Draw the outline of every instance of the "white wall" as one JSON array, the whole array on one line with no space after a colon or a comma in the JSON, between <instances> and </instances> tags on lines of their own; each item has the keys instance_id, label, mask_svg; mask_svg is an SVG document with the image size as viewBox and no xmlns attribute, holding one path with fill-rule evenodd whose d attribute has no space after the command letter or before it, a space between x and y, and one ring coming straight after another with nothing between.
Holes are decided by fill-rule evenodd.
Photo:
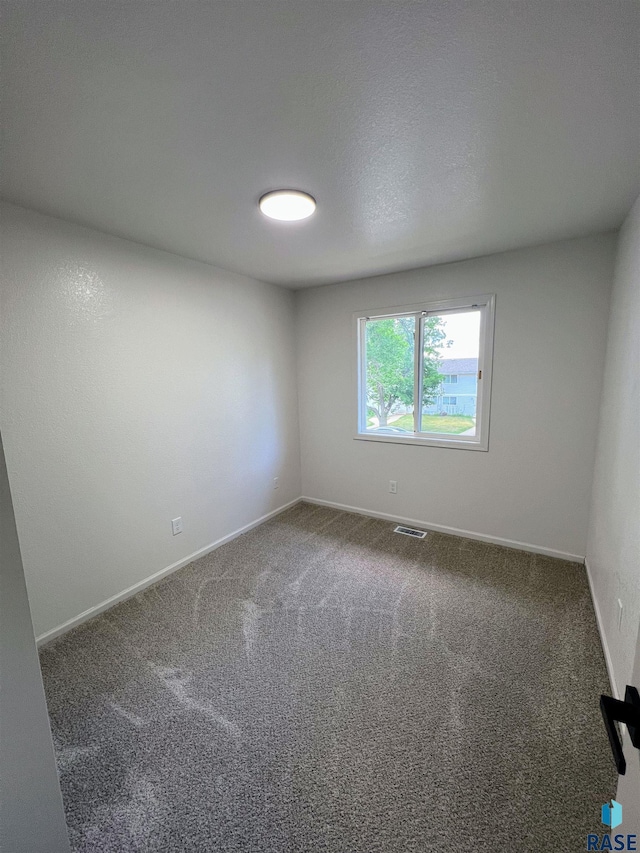
<instances>
[{"instance_id":1,"label":"white wall","mask_svg":"<svg viewBox=\"0 0 640 853\"><path fill-rule=\"evenodd\" d=\"M610 313L603 389L594 476L586 562L590 577L602 637L614 691L622 699L627 682L640 688L640 197L626 220L619 235ZM631 744L627 729L622 726L624 750L627 762L627 773L619 779L617 798L623 805L624 822L619 831L640 833L640 754ZM623 618L619 629L617 599L623 602Z\"/></svg>"},{"instance_id":2,"label":"white wall","mask_svg":"<svg viewBox=\"0 0 640 853\"><path fill-rule=\"evenodd\" d=\"M634 748L631 742L627 727L622 725L623 737L623 747L627 765L625 776L619 776L616 799L623 805L623 824L620 830L626 833L634 832L640 836L640 751ZM636 652L634 669L628 681L640 689L640 633L639 631Z\"/></svg>"},{"instance_id":3,"label":"white wall","mask_svg":"<svg viewBox=\"0 0 640 853\"><path fill-rule=\"evenodd\" d=\"M618 692L622 695L631 677L640 620L640 198L620 231L610 315L604 384L594 477L587 559L605 643ZM621 629L617 626L617 599L622 600L624 608Z\"/></svg>"},{"instance_id":4,"label":"white wall","mask_svg":"<svg viewBox=\"0 0 640 853\"><path fill-rule=\"evenodd\" d=\"M44 633L299 496L300 487L292 292L7 205L3 209L2 429L35 631ZM185 532L173 538L170 519L182 515ZM275 476L281 478L277 492L272 488Z\"/></svg>"},{"instance_id":5,"label":"white wall","mask_svg":"<svg viewBox=\"0 0 640 853\"><path fill-rule=\"evenodd\" d=\"M44 692L34 637L6 467L0 438L0 730L0 851L8 853L69 853L69 845Z\"/></svg>"},{"instance_id":6,"label":"white wall","mask_svg":"<svg viewBox=\"0 0 640 853\"><path fill-rule=\"evenodd\" d=\"M590 492L596 438L615 236L607 234L457 263L307 290L297 293L299 385L303 496L527 544L580 557L585 555ZM355 383L355 345L351 316L354 311L485 293L497 293L490 448L488 452L359 441L353 439L356 414ZM398 495L388 494L388 479L398 480Z\"/></svg>"}]
</instances>

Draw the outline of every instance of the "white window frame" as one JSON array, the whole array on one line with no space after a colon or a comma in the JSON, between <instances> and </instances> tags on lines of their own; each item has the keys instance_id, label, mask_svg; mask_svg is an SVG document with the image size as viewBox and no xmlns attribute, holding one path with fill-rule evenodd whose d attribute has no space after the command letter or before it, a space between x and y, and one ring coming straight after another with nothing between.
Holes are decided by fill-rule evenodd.
<instances>
[{"instance_id":1,"label":"white window frame","mask_svg":"<svg viewBox=\"0 0 640 853\"><path fill-rule=\"evenodd\" d=\"M356 382L357 417L355 439L387 443L420 445L460 449L488 451L495 312L495 294L486 295L360 311L353 314L357 359ZM476 415L476 436L470 436L434 434L417 432L422 406L422 334L423 318L434 314L451 313L481 309L480 321ZM366 320L387 318L415 315L417 335L414 356L414 433L404 435L366 433L367 416L366 395L366 337L364 332Z\"/></svg>"}]
</instances>

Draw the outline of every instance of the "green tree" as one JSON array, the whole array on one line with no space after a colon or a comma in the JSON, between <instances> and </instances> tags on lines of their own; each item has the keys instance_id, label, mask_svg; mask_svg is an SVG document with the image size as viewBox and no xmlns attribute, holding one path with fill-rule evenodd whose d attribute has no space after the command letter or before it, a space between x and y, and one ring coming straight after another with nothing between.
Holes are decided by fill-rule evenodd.
<instances>
[{"instance_id":1,"label":"green tree","mask_svg":"<svg viewBox=\"0 0 640 853\"><path fill-rule=\"evenodd\" d=\"M409 406L414 405L414 348L415 322L413 317L399 317L368 321L366 325L367 377L367 403L369 411L377 416L380 428L387 425L389 412L399 401ZM439 371L439 347L451 345L451 340L443 344L445 338L444 323L441 317L435 316L424 319L424 332L423 401L426 405L434 400L443 378Z\"/></svg>"},{"instance_id":2,"label":"green tree","mask_svg":"<svg viewBox=\"0 0 640 853\"><path fill-rule=\"evenodd\" d=\"M448 348L453 344L453 340L445 340L446 336L443 317L437 315L426 318L424 324L423 376L422 401L424 406L434 402L438 393L444 377L440 372L441 357L440 352L443 347Z\"/></svg>"}]
</instances>

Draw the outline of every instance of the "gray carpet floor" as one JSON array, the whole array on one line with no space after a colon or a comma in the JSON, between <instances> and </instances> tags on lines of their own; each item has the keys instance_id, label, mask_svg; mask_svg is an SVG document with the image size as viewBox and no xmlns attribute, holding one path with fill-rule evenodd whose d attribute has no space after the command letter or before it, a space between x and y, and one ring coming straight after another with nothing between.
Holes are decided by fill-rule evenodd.
<instances>
[{"instance_id":1,"label":"gray carpet floor","mask_svg":"<svg viewBox=\"0 0 640 853\"><path fill-rule=\"evenodd\" d=\"M48 645L40 654L71 840L74 851L223 851L233 853L372 853L585 850L586 833L599 831L600 805L615 793L616 776L598 709L599 694L609 689L584 569L576 564L435 533L420 542L397 534L387 522L302 503Z\"/></svg>"}]
</instances>

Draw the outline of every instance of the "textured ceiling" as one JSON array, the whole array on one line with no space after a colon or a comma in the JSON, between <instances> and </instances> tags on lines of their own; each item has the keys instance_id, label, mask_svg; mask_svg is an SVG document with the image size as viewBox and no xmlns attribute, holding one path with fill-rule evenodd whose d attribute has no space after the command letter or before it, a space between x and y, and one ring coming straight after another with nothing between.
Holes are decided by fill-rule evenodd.
<instances>
[{"instance_id":1,"label":"textured ceiling","mask_svg":"<svg viewBox=\"0 0 640 853\"><path fill-rule=\"evenodd\" d=\"M3 196L8 200L112 233L267 280L298 287L463 258L618 227L639 191L640 5L632 0L557 0L498 2L362 2L146 0L9 0L2 5ZM304 188L318 198L317 214L301 224L273 223L260 216L256 202L262 191L280 187Z\"/></svg>"}]
</instances>

